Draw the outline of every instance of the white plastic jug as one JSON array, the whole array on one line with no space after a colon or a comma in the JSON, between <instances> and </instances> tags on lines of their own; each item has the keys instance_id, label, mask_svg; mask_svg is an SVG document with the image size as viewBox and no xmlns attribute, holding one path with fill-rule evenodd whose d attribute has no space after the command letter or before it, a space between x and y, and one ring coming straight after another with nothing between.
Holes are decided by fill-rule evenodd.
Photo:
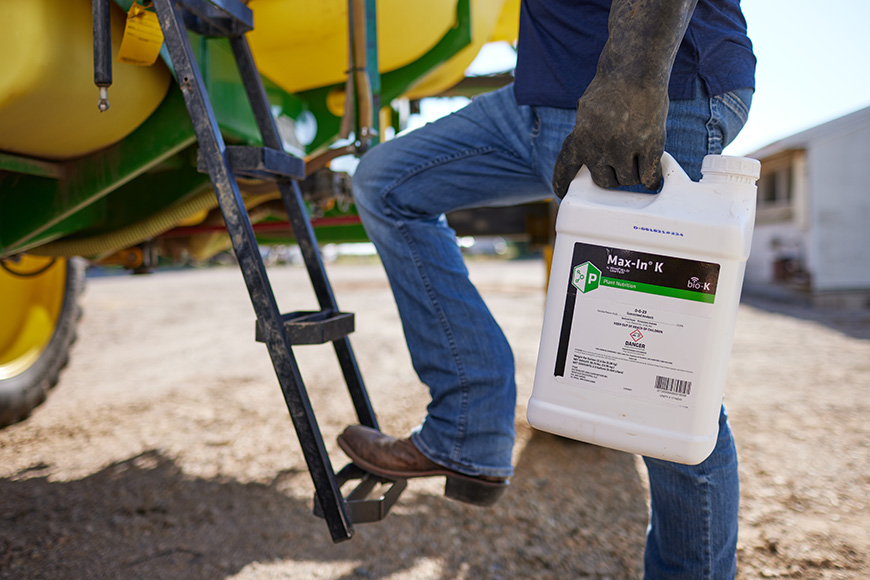
<instances>
[{"instance_id":1,"label":"white plastic jug","mask_svg":"<svg viewBox=\"0 0 870 580\"><path fill-rule=\"evenodd\" d=\"M698 464L710 455L715 445L736 316L755 217L756 185L761 163L749 158L709 155L703 161L701 182L693 182L667 152L662 159L664 186L658 194L629 193L597 187L584 167L572 183L558 211L554 252L533 392L528 405L528 420L534 428L594 444L686 464Z\"/></svg>"}]
</instances>

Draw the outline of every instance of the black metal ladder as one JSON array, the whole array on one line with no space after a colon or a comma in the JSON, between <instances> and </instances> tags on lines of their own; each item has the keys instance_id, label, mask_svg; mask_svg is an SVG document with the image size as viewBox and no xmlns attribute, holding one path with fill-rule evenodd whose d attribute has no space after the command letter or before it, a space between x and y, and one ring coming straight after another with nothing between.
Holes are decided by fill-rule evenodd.
<instances>
[{"instance_id":1,"label":"black metal ladder","mask_svg":"<svg viewBox=\"0 0 870 580\"><path fill-rule=\"evenodd\" d=\"M314 234L297 181L305 176L304 161L285 152L270 107L264 87L245 36L253 27L253 13L239 0L153 0L176 77L184 97L200 148L200 159L205 162L257 317L257 339L266 344L315 487L314 512L325 519L333 541L338 542L353 537L353 523L374 522L384 518L405 487L405 480L382 480L350 464L336 474L333 470L292 349L293 345L332 342L360 423L374 428L378 426L347 335L354 330L353 315L339 310L326 274ZM252 226L235 175L276 181L296 240L300 247L321 311L280 314L259 250ZM228 37L265 147L225 146L187 34L188 29L206 36ZM344 498L341 491L343 483L357 479L361 482ZM384 488L388 490L372 498L372 490Z\"/></svg>"}]
</instances>

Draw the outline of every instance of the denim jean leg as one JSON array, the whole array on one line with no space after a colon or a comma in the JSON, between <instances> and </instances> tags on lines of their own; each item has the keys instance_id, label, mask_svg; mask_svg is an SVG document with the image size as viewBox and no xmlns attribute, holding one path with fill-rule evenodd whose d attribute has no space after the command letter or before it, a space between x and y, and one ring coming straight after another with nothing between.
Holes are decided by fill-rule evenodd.
<instances>
[{"instance_id":1,"label":"denim jean leg","mask_svg":"<svg viewBox=\"0 0 870 580\"><path fill-rule=\"evenodd\" d=\"M506 338L471 282L452 229L448 226L443 214L458 208L511 203L544 197L549 193L534 172L528 169L528 142L534 129L529 111L512 104L512 90L479 97L466 109L375 147L363 157L355 173L353 183L356 204L367 233L376 246L393 290L414 368L433 396L423 423L412 436L419 449L435 462L467 474L507 477L512 474L511 455L514 438L514 411L516 400L513 356Z\"/></svg>"},{"instance_id":2,"label":"denim jean leg","mask_svg":"<svg viewBox=\"0 0 870 580\"><path fill-rule=\"evenodd\" d=\"M738 528L739 488L736 450L724 406L720 413L718 442L712 454L702 464L690 466L644 457L649 473L652 507L645 553L645 580L728 580L736 576L736 548Z\"/></svg>"}]
</instances>

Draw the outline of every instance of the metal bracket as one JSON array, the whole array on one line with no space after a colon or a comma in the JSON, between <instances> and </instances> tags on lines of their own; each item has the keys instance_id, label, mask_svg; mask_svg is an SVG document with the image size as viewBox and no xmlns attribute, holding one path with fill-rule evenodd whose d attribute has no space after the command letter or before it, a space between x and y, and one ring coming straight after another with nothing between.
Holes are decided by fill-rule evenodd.
<instances>
[{"instance_id":1,"label":"metal bracket","mask_svg":"<svg viewBox=\"0 0 870 580\"><path fill-rule=\"evenodd\" d=\"M243 35L253 29L253 12L244 4L237 0L178 0L178 4L185 9L184 22L188 29L204 36L211 36L222 37Z\"/></svg>"}]
</instances>

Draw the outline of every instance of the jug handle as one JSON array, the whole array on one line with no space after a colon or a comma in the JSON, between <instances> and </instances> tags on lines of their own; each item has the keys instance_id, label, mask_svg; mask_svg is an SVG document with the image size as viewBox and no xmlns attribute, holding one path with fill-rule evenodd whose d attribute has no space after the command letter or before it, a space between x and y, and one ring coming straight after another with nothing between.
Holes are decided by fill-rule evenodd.
<instances>
[{"instance_id":1,"label":"jug handle","mask_svg":"<svg viewBox=\"0 0 870 580\"><path fill-rule=\"evenodd\" d=\"M663 183L660 193L670 188L669 183L676 185L679 182L692 182L691 179L672 155L665 151L661 161L662 165ZM583 165L575 178L577 184L585 189L590 188L597 189L603 191L617 191L610 189L601 187L595 184L587 167Z\"/></svg>"},{"instance_id":2,"label":"jug handle","mask_svg":"<svg viewBox=\"0 0 870 580\"><path fill-rule=\"evenodd\" d=\"M661 162L662 163L663 183L662 191L668 186L669 182L674 185L678 182L687 182L692 183L692 181L685 171L672 155L665 151L663 154Z\"/></svg>"}]
</instances>

